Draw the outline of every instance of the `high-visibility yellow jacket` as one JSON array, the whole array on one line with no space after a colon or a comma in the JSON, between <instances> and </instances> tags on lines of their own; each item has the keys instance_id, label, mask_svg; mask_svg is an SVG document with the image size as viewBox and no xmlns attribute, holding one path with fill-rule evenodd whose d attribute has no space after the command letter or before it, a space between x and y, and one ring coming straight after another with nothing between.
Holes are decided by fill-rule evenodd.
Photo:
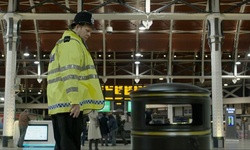
<instances>
[{"instance_id":1,"label":"high-visibility yellow jacket","mask_svg":"<svg viewBox=\"0 0 250 150\"><path fill-rule=\"evenodd\" d=\"M82 41L82 39L71 30L66 30L61 39L57 42L50 55L50 61L48 69L47 83L47 90L48 106L49 114L51 115L59 113L70 112L71 104L80 104L82 110L86 113L93 109L102 109L104 106L104 100L103 95L98 77L95 68L92 58L86 47Z\"/></svg>"}]
</instances>

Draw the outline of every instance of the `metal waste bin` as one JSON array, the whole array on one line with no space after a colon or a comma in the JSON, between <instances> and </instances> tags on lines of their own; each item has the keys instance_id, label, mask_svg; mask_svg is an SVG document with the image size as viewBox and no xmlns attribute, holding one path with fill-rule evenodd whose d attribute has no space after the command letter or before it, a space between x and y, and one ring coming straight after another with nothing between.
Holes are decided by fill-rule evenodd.
<instances>
[{"instance_id":1,"label":"metal waste bin","mask_svg":"<svg viewBox=\"0 0 250 150\"><path fill-rule=\"evenodd\" d=\"M130 94L132 108L131 112L132 122L131 136L132 150L155 150L159 149L166 150L164 149L175 150L210 150L211 148L210 140L211 136L210 113L210 92L207 90L193 85L178 83L161 83L159 84L153 84L135 91ZM160 115L155 112L148 112L151 108L156 111L160 111ZM151 122L147 119L151 117Z\"/></svg>"}]
</instances>

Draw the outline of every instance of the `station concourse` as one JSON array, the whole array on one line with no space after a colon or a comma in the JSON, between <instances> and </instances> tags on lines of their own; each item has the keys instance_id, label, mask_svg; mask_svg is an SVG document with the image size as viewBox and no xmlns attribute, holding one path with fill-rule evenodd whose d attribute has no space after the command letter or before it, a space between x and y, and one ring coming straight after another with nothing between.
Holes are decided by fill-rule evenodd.
<instances>
[{"instance_id":1,"label":"station concourse","mask_svg":"<svg viewBox=\"0 0 250 150\"><path fill-rule=\"evenodd\" d=\"M90 53L95 63L105 98L105 107L102 112L121 112L125 114L131 112L131 103L130 92L134 91L155 83L184 83L201 87L211 92L211 148L216 149L249 149L250 125L250 104L249 100L250 92L250 61L249 57L250 37L250 5L247 0L152 0L102 0L98 1L88 0L46 0L42 1L32 0L1 0L0 6L0 117L1 149L17 149L13 143L15 139L15 122L23 109L30 109L33 119L37 121L44 120L48 115L46 91L48 68L51 50L63 32L71 22L76 13L84 10L92 12L95 22L95 29L87 43ZM173 106L147 107L157 113L154 117L161 121L164 117L163 112L169 115L171 123L185 123L192 120L190 106ZM116 147L100 147L100 149L131 149L131 144L124 146L120 144ZM41 148L29 146L22 149L54 149L45 145ZM126 122L131 125L130 119ZM233 110L232 115L229 111Z\"/></svg>"}]
</instances>

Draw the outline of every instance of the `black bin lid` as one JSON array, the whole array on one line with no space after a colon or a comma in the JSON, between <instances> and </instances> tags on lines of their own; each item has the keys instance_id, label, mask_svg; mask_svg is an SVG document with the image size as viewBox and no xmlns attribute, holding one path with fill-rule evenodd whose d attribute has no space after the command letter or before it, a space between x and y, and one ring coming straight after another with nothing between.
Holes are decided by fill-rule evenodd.
<instances>
[{"instance_id":1,"label":"black bin lid","mask_svg":"<svg viewBox=\"0 0 250 150\"><path fill-rule=\"evenodd\" d=\"M143 88L138 89L137 91L131 92L130 96L132 97L138 94L142 94L149 93L147 94L156 93L190 93L205 94L209 95L210 93L210 91L208 90L194 85L181 83L159 83L157 84L153 84Z\"/></svg>"}]
</instances>

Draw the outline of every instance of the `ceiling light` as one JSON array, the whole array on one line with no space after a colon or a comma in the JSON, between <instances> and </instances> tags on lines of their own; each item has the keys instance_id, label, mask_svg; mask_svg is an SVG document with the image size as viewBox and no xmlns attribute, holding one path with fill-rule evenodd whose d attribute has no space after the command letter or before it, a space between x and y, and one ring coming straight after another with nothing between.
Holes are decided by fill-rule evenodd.
<instances>
[{"instance_id":1,"label":"ceiling light","mask_svg":"<svg viewBox=\"0 0 250 150\"><path fill-rule=\"evenodd\" d=\"M136 57L140 57L141 55L141 53L136 53L135 55Z\"/></svg>"},{"instance_id":2,"label":"ceiling light","mask_svg":"<svg viewBox=\"0 0 250 150\"><path fill-rule=\"evenodd\" d=\"M146 30L146 27L141 23L139 27L139 30Z\"/></svg>"},{"instance_id":3,"label":"ceiling light","mask_svg":"<svg viewBox=\"0 0 250 150\"><path fill-rule=\"evenodd\" d=\"M137 83L139 83L140 79L139 78L135 78L134 81Z\"/></svg>"},{"instance_id":4,"label":"ceiling light","mask_svg":"<svg viewBox=\"0 0 250 150\"><path fill-rule=\"evenodd\" d=\"M0 100L3 101L4 101L4 97L0 97Z\"/></svg>"},{"instance_id":5,"label":"ceiling light","mask_svg":"<svg viewBox=\"0 0 250 150\"><path fill-rule=\"evenodd\" d=\"M27 56L31 55L27 52L26 51L23 55L27 57Z\"/></svg>"},{"instance_id":6,"label":"ceiling light","mask_svg":"<svg viewBox=\"0 0 250 150\"><path fill-rule=\"evenodd\" d=\"M43 79L39 78L37 79L38 83L41 83L43 81L41 80Z\"/></svg>"},{"instance_id":7,"label":"ceiling light","mask_svg":"<svg viewBox=\"0 0 250 150\"><path fill-rule=\"evenodd\" d=\"M232 82L235 84L237 83L237 79L235 78L231 80L233 81Z\"/></svg>"},{"instance_id":8,"label":"ceiling light","mask_svg":"<svg viewBox=\"0 0 250 150\"><path fill-rule=\"evenodd\" d=\"M234 64L239 65L242 63L238 61Z\"/></svg>"},{"instance_id":9,"label":"ceiling light","mask_svg":"<svg viewBox=\"0 0 250 150\"><path fill-rule=\"evenodd\" d=\"M34 64L39 64L39 61L35 61Z\"/></svg>"},{"instance_id":10,"label":"ceiling light","mask_svg":"<svg viewBox=\"0 0 250 150\"><path fill-rule=\"evenodd\" d=\"M25 50L26 51L22 54L27 57L28 56L30 55L28 51L28 47L26 45Z\"/></svg>"},{"instance_id":11,"label":"ceiling light","mask_svg":"<svg viewBox=\"0 0 250 150\"><path fill-rule=\"evenodd\" d=\"M106 32L111 34L112 32L113 34L113 28L110 24L110 19L108 22L108 26L106 28Z\"/></svg>"},{"instance_id":12,"label":"ceiling light","mask_svg":"<svg viewBox=\"0 0 250 150\"><path fill-rule=\"evenodd\" d=\"M225 82L224 86L228 86L227 82L226 84Z\"/></svg>"},{"instance_id":13,"label":"ceiling light","mask_svg":"<svg viewBox=\"0 0 250 150\"><path fill-rule=\"evenodd\" d=\"M112 32L113 34L113 27L109 25L106 27L106 32L111 34Z\"/></svg>"},{"instance_id":14,"label":"ceiling light","mask_svg":"<svg viewBox=\"0 0 250 150\"><path fill-rule=\"evenodd\" d=\"M143 26L147 29L149 29L153 23L153 21L151 20L143 20L142 22Z\"/></svg>"},{"instance_id":15,"label":"ceiling light","mask_svg":"<svg viewBox=\"0 0 250 150\"><path fill-rule=\"evenodd\" d=\"M140 61L135 61L135 64L140 64Z\"/></svg>"},{"instance_id":16,"label":"ceiling light","mask_svg":"<svg viewBox=\"0 0 250 150\"><path fill-rule=\"evenodd\" d=\"M4 57L4 54L2 54L2 57Z\"/></svg>"}]
</instances>

